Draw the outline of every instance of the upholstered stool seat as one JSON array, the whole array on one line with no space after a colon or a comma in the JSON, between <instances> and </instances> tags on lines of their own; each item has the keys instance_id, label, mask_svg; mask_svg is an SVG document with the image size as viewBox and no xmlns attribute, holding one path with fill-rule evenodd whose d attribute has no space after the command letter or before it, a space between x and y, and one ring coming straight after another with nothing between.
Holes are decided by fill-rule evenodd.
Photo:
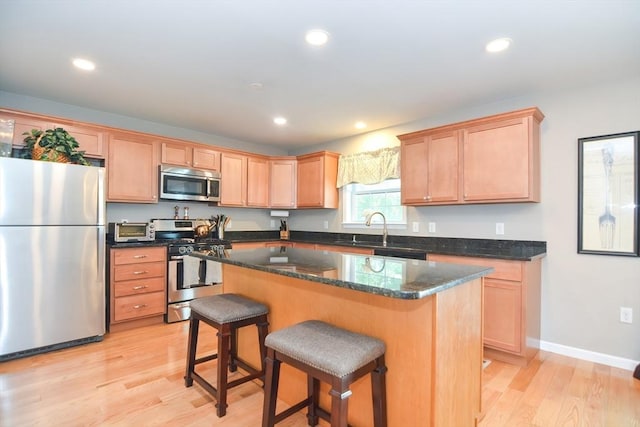
<instances>
[{"instance_id":1,"label":"upholstered stool seat","mask_svg":"<svg viewBox=\"0 0 640 427\"><path fill-rule=\"evenodd\" d=\"M213 396L216 400L216 412L219 417L226 415L228 389L252 380L264 378L264 363L266 352L264 343L268 332L268 323L267 319L268 309L265 305L236 294L222 294L213 296L198 298L190 302L191 312L188 343L187 365L185 377L185 386L190 387L194 380ZM259 370L253 367L237 356L237 329L248 325L256 325L258 329L258 335L261 365ZM218 338L217 353L196 359L196 355L199 325L200 320L217 329ZM215 359L218 359L216 387L211 384L195 371L196 365ZM248 374L232 381L228 381L228 369L233 372L237 370L237 366L243 368Z\"/></svg>"},{"instance_id":2,"label":"upholstered stool seat","mask_svg":"<svg viewBox=\"0 0 640 427\"><path fill-rule=\"evenodd\" d=\"M374 416L374 427L386 427L386 399L385 376L386 369L384 360L385 344L379 339L348 331L317 320L310 320L270 333L264 342L267 350L265 384L265 395L263 415L263 427L272 427L278 422L307 406L309 426L316 426L319 417L331 422L332 427L347 427L347 402L351 393L349 386L358 379L371 372ZM308 380L308 389L307 398L279 414L275 414L280 365L282 361L306 373ZM330 384L331 406L330 413L319 407L319 380Z\"/></svg>"}]
</instances>

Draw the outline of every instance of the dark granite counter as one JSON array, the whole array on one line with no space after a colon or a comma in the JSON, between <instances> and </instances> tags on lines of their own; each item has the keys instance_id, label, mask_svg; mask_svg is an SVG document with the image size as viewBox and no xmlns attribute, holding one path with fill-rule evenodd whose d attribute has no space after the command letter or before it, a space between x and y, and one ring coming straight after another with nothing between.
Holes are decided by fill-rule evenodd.
<instances>
[{"instance_id":1,"label":"dark granite counter","mask_svg":"<svg viewBox=\"0 0 640 427\"><path fill-rule=\"evenodd\" d=\"M400 236L388 235L388 248L395 248L410 251L422 251L426 253L501 259L523 261L529 261L546 255L546 242L540 241L531 241L479 239L428 237ZM294 242L335 245L336 246L369 248L374 249L382 247L381 235L294 231L290 232L290 241ZM244 232L228 232L226 237L233 242L254 242L279 240L278 231L246 231Z\"/></svg>"},{"instance_id":2,"label":"dark granite counter","mask_svg":"<svg viewBox=\"0 0 640 427\"><path fill-rule=\"evenodd\" d=\"M208 253L194 252L191 256L262 271L359 291L400 299L419 299L486 275L491 272L492 268L425 261L302 249L282 247L265 248L241 250L235 249L226 251L223 257Z\"/></svg>"}]
</instances>

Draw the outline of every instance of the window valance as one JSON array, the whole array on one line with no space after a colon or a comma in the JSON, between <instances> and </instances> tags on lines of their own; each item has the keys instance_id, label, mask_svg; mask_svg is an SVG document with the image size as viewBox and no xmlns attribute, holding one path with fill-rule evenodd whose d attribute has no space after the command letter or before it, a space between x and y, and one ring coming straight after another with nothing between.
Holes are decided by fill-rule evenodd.
<instances>
[{"instance_id":1,"label":"window valance","mask_svg":"<svg viewBox=\"0 0 640 427\"><path fill-rule=\"evenodd\" d=\"M396 146L372 151L340 156L338 163L338 170L337 187L339 188L347 184L353 183L372 184L380 183L388 178L400 178L400 147Z\"/></svg>"}]
</instances>

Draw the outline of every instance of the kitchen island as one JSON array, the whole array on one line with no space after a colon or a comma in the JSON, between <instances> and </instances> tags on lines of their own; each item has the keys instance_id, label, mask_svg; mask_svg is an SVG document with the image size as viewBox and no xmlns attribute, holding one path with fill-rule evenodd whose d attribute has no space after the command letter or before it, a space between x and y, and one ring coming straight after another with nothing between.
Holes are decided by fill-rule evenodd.
<instances>
[{"instance_id":1,"label":"kitchen island","mask_svg":"<svg viewBox=\"0 0 640 427\"><path fill-rule=\"evenodd\" d=\"M322 320L352 331L378 337L386 343L388 418L388 426L474 426L481 413L482 327L482 277L491 272L492 268L302 249L273 247L260 249L227 251L223 256L193 253L197 257L223 263L223 292L238 293L268 305L271 332L308 319ZM355 383L349 403L349 420L352 425L372 425L372 416L370 380L366 377ZM306 394L306 378L302 373L285 365L282 370L279 397L289 405L296 402ZM240 330L239 345L241 354L246 355L251 363L259 365L256 332L251 327ZM321 401L328 405L327 393Z\"/></svg>"}]
</instances>

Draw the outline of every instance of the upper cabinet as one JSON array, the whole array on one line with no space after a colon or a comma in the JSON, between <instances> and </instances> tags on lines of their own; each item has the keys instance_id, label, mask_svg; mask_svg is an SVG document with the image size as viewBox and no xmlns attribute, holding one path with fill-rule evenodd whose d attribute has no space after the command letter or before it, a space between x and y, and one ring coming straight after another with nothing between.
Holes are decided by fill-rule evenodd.
<instances>
[{"instance_id":1,"label":"upper cabinet","mask_svg":"<svg viewBox=\"0 0 640 427\"><path fill-rule=\"evenodd\" d=\"M544 116L536 107L397 136L401 140L402 202L407 205L475 203L535 202L540 202L540 155L539 126Z\"/></svg>"},{"instance_id":2,"label":"upper cabinet","mask_svg":"<svg viewBox=\"0 0 640 427\"><path fill-rule=\"evenodd\" d=\"M85 151L85 157L92 158L105 158L106 152L105 134L102 132L94 129L62 124L55 124L54 127L62 127L65 129L75 138L79 145L79 150Z\"/></svg>"},{"instance_id":3,"label":"upper cabinet","mask_svg":"<svg viewBox=\"0 0 640 427\"><path fill-rule=\"evenodd\" d=\"M275 208L287 208L291 209L296 207L296 171L297 161L295 157L283 157L279 158L272 158L269 160L270 174L269 206Z\"/></svg>"},{"instance_id":4,"label":"upper cabinet","mask_svg":"<svg viewBox=\"0 0 640 427\"><path fill-rule=\"evenodd\" d=\"M543 117L541 112L534 108L526 111L502 115L493 120L468 126L463 131L463 168L464 184L463 195L466 202L488 201L540 202L540 158L539 125Z\"/></svg>"},{"instance_id":5,"label":"upper cabinet","mask_svg":"<svg viewBox=\"0 0 640 427\"><path fill-rule=\"evenodd\" d=\"M338 191L336 187L337 179L337 169L339 154L324 151L297 157L297 208L338 208Z\"/></svg>"},{"instance_id":6,"label":"upper cabinet","mask_svg":"<svg viewBox=\"0 0 640 427\"><path fill-rule=\"evenodd\" d=\"M403 141L401 149L402 166L401 171L401 195L402 203L408 205L445 204L454 203L459 200L459 177L458 170L460 151L460 140L458 131L450 131L441 133L419 137L414 139Z\"/></svg>"},{"instance_id":7,"label":"upper cabinet","mask_svg":"<svg viewBox=\"0 0 640 427\"><path fill-rule=\"evenodd\" d=\"M251 207L268 207L269 169L268 158L260 156L251 156L238 153L228 152L223 151L220 156L221 160L221 179L220 206Z\"/></svg>"},{"instance_id":8,"label":"upper cabinet","mask_svg":"<svg viewBox=\"0 0 640 427\"><path fill-rule=\"evenodd\" d=\"M158 199L158 143L153 140L125 134L121 135L110 135L108 144L107 173L107 201L116 202L157 203Z\"/></svg>"},{"instance_id":9,"label":"upper cabinet","mask_svg":"<svg viewBox=\"0 0 640 427\"><path fill-rule=\"evenodd\" d=\"M105 135L103 131L97 127L77 125L59 119L49 118L33 115L13 113L4 113L0 112L0 119L7 119L14 120L14 132L12 142L13 148L20 148L24 147L24 132L31 132L33 128L42 131L53 128L61 127L68 131L76 140L79 145L79 150L85 151L85 157L92 158L105 158L106 150L105 139Z\"/></svg>"},{"instance_id":10,"label":"upper cabinet","mask_svg":"<svg viewBox=\"0 0 640 427\"><path fill-rule=\"evenodd\" d=\"M172 141L162 142L161 151L161 163L209 170L220 171L220 152L205 146L185 143L180 141L170 142Z\"/></svg>"}]
</instances>

